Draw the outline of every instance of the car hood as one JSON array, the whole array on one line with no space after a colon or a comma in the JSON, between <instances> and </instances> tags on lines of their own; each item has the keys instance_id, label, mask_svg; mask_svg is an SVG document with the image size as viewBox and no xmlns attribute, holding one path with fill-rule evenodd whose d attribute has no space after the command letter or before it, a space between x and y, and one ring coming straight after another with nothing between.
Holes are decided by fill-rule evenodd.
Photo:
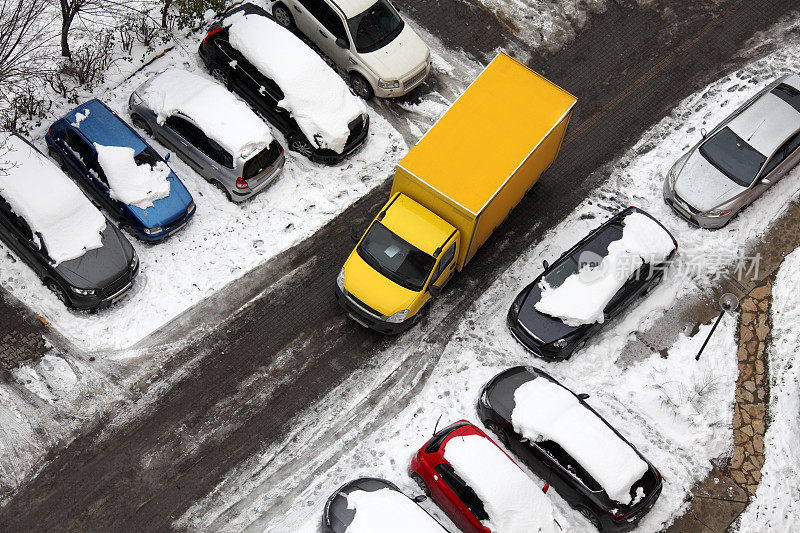
<instances>
[{"instance_id":1,"label":"car hood","mask_svg":"<svg viewBox=\"0 0 800 533\"><path fill-rule=\"evenodd\" d=\"M674 190L678 196L700 212L705 212L725 203L737 195L746 190L721 172L703 157L699 150L695 150L688 159L679 174L675 183Z\"/></svg>"},{"instance_id":2,"label":"car hood","mask_svg":"<svg viewBox=\"0 0 800 533\"><path fill-rule=\"evenodd\" d=\"M189 205L193 199L191 195L179 179L172 172L168 178L170 182L170 192L168 196L154 201L152 206L146 209L142 209L134 206L126 205L125 207L131 215L137 219L144 226L150 228L157 226L164 226L184 216Z\"/></svg>"},{"instance_id":3,"label":"car hood","mask_svg":"<svg viewBox=\"0 0 800 533\"><path fill-rule=\"evenodd\" d=\"M541 298L540 277L525 289L529 292L522 301L517 319L520 324L531 333L540 339L544 344L548 344L573 333L584 326L573 327L566 324L559 319L542 313L535 309L536 304Z\"/></svg>"},{"instance_id":4,"label":"car hood","mask_svg":"<svg viewBox=\"0 0 800 533\"><path fill-rule=\"evenodd\" d=\"M60 263L55 268L67 282L76 287L88 289L102 289L121 277L129 270L133 255L133 247L127 239L111 222L107 220L106 227L102 234L102 247L88 251L78 258Z\"/></svg>"},{"instance_id":5,"label":"car hood","mask_svg":"<svg viewBox=\"0 0 800 533\"><path fill-rule=\"evenodd\" d=\"M425 62L430 49L406 22L400 34L388 44L377 50L359 55L363 60L381 79L388 80L404 79L417 70Z\"/></svg>"},{"instance_id":6,"label":"car hood","mask_svg":"<svg viewBox=\"0 0 800 533\"><path fill-rule=\"evenodd\" d=\"M401 310L409 308L420 294L405 288L393 282L375 270L359 256L358 251L354 249L344 266L345 272L345 291L350 294L374 310L386 316L390 316Z\"/></svg>"}]
</instances>

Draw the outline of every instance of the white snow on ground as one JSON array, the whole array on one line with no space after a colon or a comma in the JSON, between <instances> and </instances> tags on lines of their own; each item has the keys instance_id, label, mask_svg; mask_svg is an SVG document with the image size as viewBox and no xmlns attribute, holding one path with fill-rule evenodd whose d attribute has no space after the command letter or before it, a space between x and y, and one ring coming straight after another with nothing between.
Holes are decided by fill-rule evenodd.
<instances>
[{"instance_id":1,"label":"white snow on ground","mask_svg":"<svg viewBox=\"0 0 800 533\"><path fill-rule=\"evenodd\" d=\"M345 533L406 533L410 532L419 533L446 533L446 531L418 506L400 492L385 487L376 491L353 491L347 495L348 509L355 509L355 515Z\"/></svg>"},{"instance_id":2,"label":"white snow on ground","mask_svg":"<svg viewBox=\"0 0 800 533\"><path fill-rule=\"evenodd\" d=\"M273 139L269 127L247 104L221 85L202 75L193 73L179 68L171 68L149 80L145 86L137 91L148 107L156 114L159 124L163 124L170 116L180 113L191 118L194 122L207 136L216 141L232 155L235 161L240 160L245 161L251 155L269 145Z\"/></svg>"},{"instance_id":3,"label":"white snow on ground","mask_svg":"<svg viewBox=\"0 0 800 533\"><path fill-rule=\"evenodd\" d=\"M169 196L170 190L170 184L168 180L171 170L163 161L159 161L153 166L145 164L139 165L134 160L134 151L131 147L104 146L94 142L99 163L108 180L111 198L136 207L143 209L153 206L153 202Z\"/></svg>"},{"instance_id":4,"label":"white snow on ground","mask_svg":"<svg viewBox=\"0 0 800 533\"><path fill-rule=\"evenodd\" d=\"M612 499L627 506L631 501L630 490L634 483L642 478L648 468L631 447L617 436L605 423L582 405L573 394L562 387L544 378L536 378L521 385L514 393L515 406L512 413L512 421L516 431L531 441L550 440L562 446L603 488Z\"/></svg>"},{"instance_id":5,"label":"white snow on ground","mask_svg":"<svg viewBox=\"0 0 800 533\"><path fill-rule=\"evenodd\" d=\"M617 292L643 264L656 265L662 263L675 248L672 238L652 219L641 213L633 213L625 217L622 238L608 245L608 253L598 265L587 264L578 272L570 275L559 287L551 288L543 278L542 283L542 298L534 305L538 311L560 319L566 324L572 326L604 322L604 310Z\"/></svg>"},{"instance_id":6,"label":"white snow on ground","mask_svg":"<svg viewBox=\"0 0 800 533\"><path fill-rule=\"evenodd\" d=\"M677 330L694 324L664 323L664 312L680 301L692 301L715 284L714 276L757 240L800 190L800 169L793 170L725 228L714 232L694 228L669 210L662 200L662 183L673 162L698 141L701 128L709 129L777 76L800 69L800 44L784 39L778 51L753 62L684 100L666 117L648 131L617 163L600 171L608 175L600 189L514 263L476 303L464 317L447 349L433 353L414 330L405 335L403 345L380 353L372 365L323 399L308 418L296 421L286 441L271 447L225 479L206 499L200 501L176 523L191 529L209 528L234 531L250 526L255 530L314 532L325 500L342 482L360 475L376 475L392 480L410 495L417 492L406 474L411 455L428 439L441 414L443 424L466 417L476 423L475 402L484 383L507 367L531 363L532 357L510 337L505 324L506 313L518 291L539 274L543 258L552 261L609 216L629 205L638 205L660 220L679 241L678 259L657 289L607 327L569 361L544 365L548 372L572 390L592 394L588 402L657 467L664 477L664 489L657 503L639 525L639 531L658 531L686 509L685 494L711 470L710 459L730 453L736 353L734 316L724 318L698 363L693 358L711 328L705 324L693 337L680 336L664 360L659 352L632 362L618 358L634 332L654 328ZM567 519L564 529L589 530L590 525L551 490L548 494ZM371 391L383 387L392 375L400 375L402 381L376 400ZM296 485L276 487L275 472L291 472ZM447 291L432 309L432 317L447 312ZM422 504L445 524L444 515L428 501ZM331 433L336 433L340 446L330 446ZM772 35L766 33L759 42L768 42ZM296 451L286 455L284 445Z\"/></svg>"},{"instance_id":7,"label":"white snow on ground","mask_svg":"<svg viewBox=\"0 0 800 533\"><path fill-rule=\"evenodd\" d=\"M40 233L49 256L56 264L82 257L86 251L102 247L102 233L106 227L106 220L77 186L50 159L38 152L17 136L7 136L3 142L6 151L4 155L10 163L0 175L0 191L16 215L23 218L29 225L35 240Z\"/></svg>"},{"instance_id":8,"label":"white snow on ground","mask_svg":"<svg viewBox=\"0 0 800 533\"><path fill-rule=\"evenodd\" d=\"M555 530L553 519L553 509L541 486L538 486L494 444L480 435L456 436L447 441L444 456L456 472L477 495L484 504L489 520L484 522L485 526L499 533L551 532Z\"/></svg>"},{"instance_id":9,"label":"white snow on ground","mask_svg":"<svg viewBox=\"0 0 800 533\"><path fill-rule=\"evenodd\" d=\"M778 273L773 290L771 344L768 350L770 387L769 424L764 440L765 460L761 473L761 479L755 498L741 516L738 529L742 532L765 531L789 531L796 529L800 510L800 427L797 422L800 415L800 311L800 293L797 289L800 284L800 248L786 257Z\"/></svg>"},{"instance_id":10,"label":"white snow on ground","mask_svg":"<svg viewBox=\"0 0 800 533\"><path fill-rule=\"evenodd\" d=\"M308 139L320 148L327 148L341 154L350 134L348 124L366 112L364 101L353 95L343 79L313 50L292 33L271 20L257 15L245 15L240 12L226 19L224 23L229 26L229 40L231 45L243 55L265 76L275 81L284 93L284 98L278 105L288 110Z\"/></svg>"}]
</instances>

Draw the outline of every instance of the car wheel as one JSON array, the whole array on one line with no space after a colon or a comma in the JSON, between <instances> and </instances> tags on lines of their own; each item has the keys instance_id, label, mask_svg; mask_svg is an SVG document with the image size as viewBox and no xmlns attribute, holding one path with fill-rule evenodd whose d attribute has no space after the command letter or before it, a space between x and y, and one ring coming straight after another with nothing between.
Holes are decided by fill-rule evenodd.
<instances>
[{"instance_id":1,"label":"car wheel","mask_svg":"<svg viewBox=\"0 0 800 533\"><path fill-rule=\"evenodd\" d=\"M63 304L67 307L71 307L70 303L65 292L58 283L53 280L47 280L46 285L48 289L52 291Z\"/></svg>"},{"instance_id":2,"label":"car wheel","mask_svg":"<svg viewBox=\"0 0 800 533\"><path fill-rule=\"evenodd\" d=\"M49 146L48 147L48 155L57 162L59 166L62 170L66 170L66 167L60 155L53 147Z\"/></svg>"},{"instance_id":3,"label":"car wheel","mask_svg":"<svg viewBox=\"0 0 800 533\"><path fill-rule=\"evenodd\" d=\"M293 30L295 25L293 17L291 13L288 8L284 4L280 3L273 4L272 12L275 19L280 25L289 30Z\"/></svg>"},{"instance_id":4,"label":"car wheel","mask_svg":"<svg viewBox=\"0 0 800 533\"><path fill-rule=\"evenodd\" d=\"M595 514L588 509L584 507L578 507L579 513L592 523L593 526L599 530L601 530L601 525L600 521Z\"/></svg>"},{"instance_id":5,"label":"car wheel","mask_svg":"<svg viewBox=\"0 0 800 533\"><path fill-rule=\"evenodd\" d=\"M430 489L420 475L415 472L410 471L409 476L419 487L422 490L426 497L430 497L431 495Z\"/></svg>"},{"instance_id":6,"label":"car wheel","mask_svg":"<svg viewBox=\"0 0 800 533\"><path fill-rule=\"evenodd\" d=\"M232 199L230 191L223 185L218 181L215 180L211 183L224 194L229 201L232 201Z\"/></svg>"},{"instance_id":7,"label":"car wheel","mask_svg":"<svg viewBox=\"0 0 800 533\"><path fill-rule=\"evenodd\" d=\"M503 428L498 424L493 421L489 420L484 423L485 427L497 437L497 440L505 446L508 446L509 442L509 438L507 434Z\"/></svg>"},{"instance_id":8,"label":"car wheel","mask_svg":"<svg viewBox=\"0 0 800 533\"><path fill-rule=\"evenodd\" d=\"M313 148L307 140L300 136L297 135L290 138L288 145L289 149L295 152L297 152L306 157L311 158L313 154Z\"/></svg>"},{"instance_id":9,"label":"car wheel","mask_svg":"<svg viewBox=\"0 0 800 533\"><path fill-rule=\"evenodd\" d=\"M369 100L374 97L374 90L364 76L356 72L350 73L350 86L355 94L365 100Z\"/></svg>"},{"instance_id":10,"label":"car wheel","mask_svg":"<svg viewBox=\"0 0 800 533\"><path fill-rule=\"evenodd\" d=\"M210 73L215 80L225 87L230 88L231 84L231 80L229 75L222 68L216 64L212 64L210 68Z\"/></svg>"},{"instance_id":11,"label":"car wheel","mask_svg":"<svg viewBox=\"0 0 800 533\"><path fill-rule=\"evenodd\" d=\"M134 126L144 131L147 136L152 136L153 132L150 126L141 116L137 114L133 114L131 118Z\"/></svg>"}]
</instances>

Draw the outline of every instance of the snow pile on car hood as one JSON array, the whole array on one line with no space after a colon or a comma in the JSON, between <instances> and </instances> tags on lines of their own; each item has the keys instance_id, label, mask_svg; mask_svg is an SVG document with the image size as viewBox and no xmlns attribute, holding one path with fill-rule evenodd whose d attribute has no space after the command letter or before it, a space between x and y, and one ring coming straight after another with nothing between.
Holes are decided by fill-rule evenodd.
<instances>
[{"instance_id":1,"label":"snow pile on car hood","mask_svg":"<svg viewBox=\"0 0 800 533\"><path fill-rule=\"evenodd\" d=\"M483 503L489 519L485 525L497 533L518 533L555 532L552 505L543 491L501 450L489 440L479 435L454 436L447 442L444 456L461 478L472 488Z\"/></svg>"},{"instance_id":2,"label":"snow pile on car hood","mask_svg":"<svg viewBox=\"0 0 800 533\"><path fill-rule=\"evenodd\" d=\"M40 234L49 256L56 264L81 257L86 251L102 247L102 233L106 227L106 218L84 195L73 182L69 179L48 159L17 136L11 135L4 140L4 149L8 151L4 156L8 162L7 167L0 175L0 191L15 213L26 221L37 239L36 233Z\"/></svg>"},{"instance_id":3,"label":"snow pile on car hood","mask_svg":"<svg viewBox=\"0 0 800 533\"><path fill-rule=\"evenodd\" d=\"M410 532L419 533L446 533L445 529L438 524L434 519L402 493L386 488L373 491L356 490L347 495L348 509L355 509L355 515L353 520L347 528L345 533L406 533Z\"/></svg>"},{"instance_id":4,"label":"snow pile on car hood","mask_svg":"<svg viewBox=\"0 0 800 533\"><path fill-rule=\"evenodd\" d=\"M169 167L163 161L159 161L153 166L145 164L139 166L134 160L134 151L131 147L104 146L94 142L98 157L98 162L105 173L110 187L110 197L129 205L144 209L153 206L153 202L169 196L170 190L170 183L167 179L171 172Z\"/></svg>"},{"instance_id":5,"label":"snow pile on car hood","mask_svg":"<svg viewBox=\"0 0 800 533\"><path fill-rule=\"evenodd\" d=\"M341 154L350 134L348 124L367 111L363 101L352 94L343 79L328 66L320 56L292 33L266 17L255 15L245 15L241 12L228 17L223 24L229 27L229 43L241 53L264 75L277 83L284 95L278 105L289 111L306 137L322 149L329 149Z\"/></svg>"},{"instance_id":6,"label":"snow pile on car hood","mask_svg":"<svg viewBox=\"0 0 800 533\"><path fill-rule=\"evenodd\" d=\"M625 217L622 239L612 242L608 247L608 255L597 265L587 265L577 273L570 275L558 288L551 288L543 278L541 282L542 293L541 298L533 307L540 312L560 319L569 326L576 326L604 321L604 310L615 294L643 264L656 264L664 261L675 248L672 238L656 221L641 213L635 212Z\"/></svg>"},{"instance_id":7,"label":"snow pile on car hood","mask_svg":"<svg viewBox=\"0 0 800 533\"><path fill-rule=\"evenodd\" d=\"M531 441L549 440L558 444L586 470L603 488L610 498L624 505L631 503L630 489L647 472L648 466L631 447L615 433L595 414L579 402L574 395L562 387L544 378L538 377L521 385L514 393L515 406L512 412L512 421L515 431Z\"/></svg>"},{"instance_id":8,"label":"snow pile on car hood","mask_svg":"<svg viewBox=\"0 0 800 533\"><path fill-rule=\"evenodd\" d=\"M269 145L273 138L267 125L242 101L237 98L222 86L199 75L175 68L171 68L145 83L138 93L150 109L156 114L158 123L162 125L169 116L180 113L190 118L209 137L218 143L230 153L235 159L247 160L251 155Z\"/></svg>"}]
</instances>

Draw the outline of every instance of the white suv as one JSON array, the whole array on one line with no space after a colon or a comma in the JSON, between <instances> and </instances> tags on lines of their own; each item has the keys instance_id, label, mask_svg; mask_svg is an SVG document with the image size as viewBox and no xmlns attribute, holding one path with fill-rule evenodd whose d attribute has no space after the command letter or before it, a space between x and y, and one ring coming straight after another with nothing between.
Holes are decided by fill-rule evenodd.
<instances>
[{"instance_id":1,"label":"white suv","mask_svg":"<svg viewBox=\"0 0 800 533\"><path fill-rule=\"evenodd\" d=\"M397 97L405 94L421 84L430 73L430 49L400 16L389 0L278 0L273 4L273 14L277 22L290 29L296 28L308 38L348 75L351 86L355 93L366 100L374 96L385 97Z\"/></svg>"}]
</instances>

